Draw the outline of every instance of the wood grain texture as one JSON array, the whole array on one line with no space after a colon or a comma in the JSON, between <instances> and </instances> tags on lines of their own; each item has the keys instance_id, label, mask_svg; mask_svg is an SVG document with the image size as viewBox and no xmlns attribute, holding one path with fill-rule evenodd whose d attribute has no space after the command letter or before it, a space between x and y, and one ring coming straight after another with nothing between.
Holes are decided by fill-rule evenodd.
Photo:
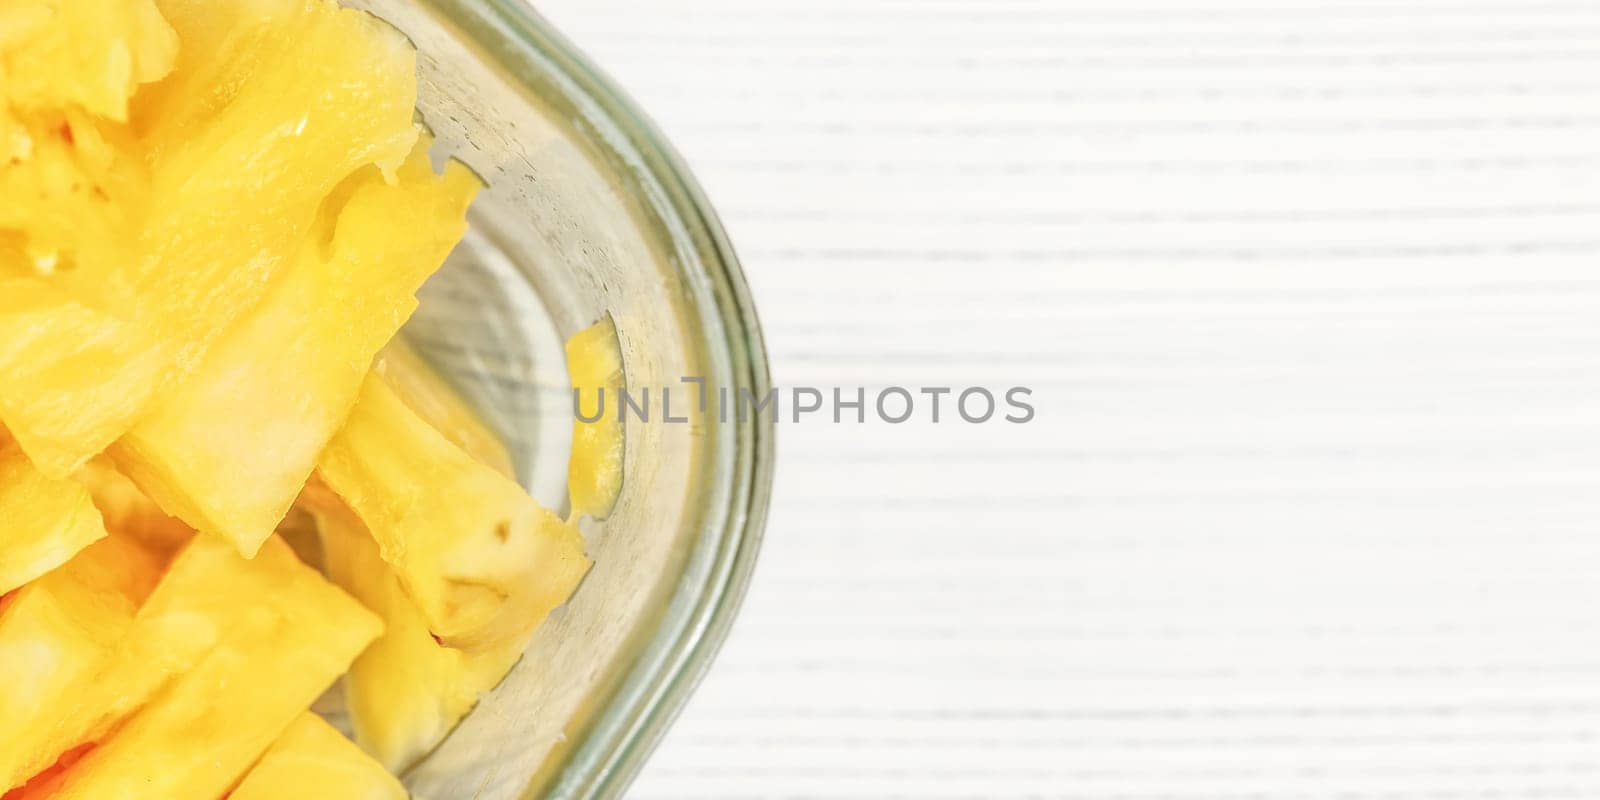
<instances>
[{"instance_id":1,"label":"wood grain texture","mask_svg":"<svg viewBox=\"0 0 1600 800\"><path fill-rule=\"evenodd\" d=\"M1039 417L1029 425L782 423L778 490L766 550L744 614L722 658L634 789L637 798L1083 798L1087 800L1521 800L1600 797L1600 403L1600 4L1552 1L930 0L542 0L538 7L637 98L693 164L740 249L766 325L779 385L1032 386Z\"/></svg>"}]
</instances>

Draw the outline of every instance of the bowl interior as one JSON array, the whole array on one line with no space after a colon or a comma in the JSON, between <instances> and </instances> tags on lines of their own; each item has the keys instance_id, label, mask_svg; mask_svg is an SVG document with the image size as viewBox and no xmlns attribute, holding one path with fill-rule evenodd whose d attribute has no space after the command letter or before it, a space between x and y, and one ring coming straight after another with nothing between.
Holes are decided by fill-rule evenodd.
<instances>
[{"instance_id":1,"label":"bowl interior","mask_svg":"<svg viewBox=\"0 0 1600 800\"><path fill-rule=\"evenodd\" d=\"M608 314L617 326L630 391L680 386L682 376L705 377L709 386L762 390L766 377L753 320L742 315L740 279L713 217L639 119L524 9L455 0L359 0L351 4L373 12L407 34L419 49L421 118L439 139L437 149L471 166L488 184L471 212L472 232L421 294L421 306L404 333L416 349L467 396L508 443L523 482L548 506L565 511L565 467L573 420L562 346L565 338ZM683 425L627 420L623 496L608 519L582 523L594 567L572 600L541 629L522 661L441 746L403 777L418 799L612 795L620 790L703 667L743 587L765 496L753 421L723 422L708 414Z\"/></svg>"}]
</instances>

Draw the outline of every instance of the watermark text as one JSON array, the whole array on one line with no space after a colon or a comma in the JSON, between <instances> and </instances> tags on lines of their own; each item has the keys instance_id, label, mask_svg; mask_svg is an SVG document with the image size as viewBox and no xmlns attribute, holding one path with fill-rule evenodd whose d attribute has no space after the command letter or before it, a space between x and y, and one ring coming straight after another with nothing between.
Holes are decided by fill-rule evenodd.
<instances>
[{"instance_id":1,"label":"watermark text","mask_svg":"<svg viewBox=\"0 0 1600 800\"><path fill-rule=\"evenodd\" d=\"M759 394L746 386L733 393L726 387L710 387L704 377L682 377L679 386L573 389L574 417L583 423L595 423L608 418L625 421L631 417L645 423L681 424L711 415L721 422L766 418L785 423L820 422L866 424L870 422L897 424L911 422L977 424L996 423L1027 424L1037 417L1030 387L1014 386L997 389L980 386L957 387L951 386L822 387L810 386L776 387Z\"/></svg>"}]
</instances>

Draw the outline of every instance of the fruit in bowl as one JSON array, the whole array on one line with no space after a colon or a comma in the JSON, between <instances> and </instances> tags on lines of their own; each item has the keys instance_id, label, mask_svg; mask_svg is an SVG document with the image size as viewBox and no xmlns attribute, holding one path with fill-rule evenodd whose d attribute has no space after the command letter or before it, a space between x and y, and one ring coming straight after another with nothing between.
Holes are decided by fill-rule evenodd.
<instances>
[{"instance_id":1,"label":"fruit in bowl","mask_svg":"<svg viewBox=\"0 0 1600 800\"><path fill-rule=\"evenodd\" d=\"M415 294L464 234L479 179L454 160L435 168L432 138L416 120L416 52L382 20L323 0L15 0L0 8L0 668L0 794L7 800L42 798L197 798L304 797L404 797L392 776L429 750L510 670L543 620L572 594L590 566L576 518L606 514L621 484L621 427L582 429L571 461L572 517L539 506L511 476L510 458L472 410L395 337L417 304ZM622 376L614 332L603 325L569 345L575 384L616 385ZM354 742L308 710L332 686L341 686Z\"/></svg>"}]
</instances>

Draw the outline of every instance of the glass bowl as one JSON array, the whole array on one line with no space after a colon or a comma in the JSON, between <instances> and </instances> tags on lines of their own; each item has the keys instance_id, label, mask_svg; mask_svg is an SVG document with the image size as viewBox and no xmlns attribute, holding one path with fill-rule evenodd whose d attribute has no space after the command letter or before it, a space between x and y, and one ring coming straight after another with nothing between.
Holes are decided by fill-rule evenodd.
<instances>
[{"instance_id":1,"label":"glass bowl","mask_svg":"<svg viewBox=\"0 0 1600 800\"><path fill-rule=\"evenodd\" d=\"M546 505L562 509L573 409L562 353L565 338L608 314L617 326L630 391L673 389L675 405L698 391L680 378L705 378L707 390L763 397L771 389L760 332L741 271L718 220L679 159L638 111L521 0L354 0L408 35L419 51L419 109L441 152L464 161L488 181L471 214L472 231L421 294L421 306L404 331L409 342L467 397L508 443L523 483ZM750 577L768 504L773 462L771 417L694 414L690 423L666 423L658 415L647 423L630 417L625 428L624 484L618 507L602 522L585 521L584 532L595 565L571 601L541 629L521 662L440 747L402 777L419 800L612 797L624 790L707 667L727 631Z\"/></svg>"}]
</instances>

